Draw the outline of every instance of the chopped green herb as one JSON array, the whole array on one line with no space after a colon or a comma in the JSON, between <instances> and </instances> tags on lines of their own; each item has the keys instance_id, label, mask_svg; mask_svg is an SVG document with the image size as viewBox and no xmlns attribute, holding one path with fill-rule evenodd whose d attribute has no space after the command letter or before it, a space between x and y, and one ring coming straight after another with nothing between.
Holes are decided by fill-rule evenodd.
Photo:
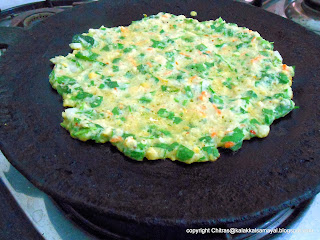
<instances>
[{"instance_id":1,"label":"chopped green herb","mask_svg":"<svg viewBox=\"0 0 320 240\"><path fill-rule=\"evenodd\" d=\"M119 70L119 66L115 65L112 66L113 72L118 72Z\"/></svg>"},{"instance_id":2,"label":"chopped green herb","mask_svg":"<svg viewBox=\"0 0 320 240\"><path fill-rule=\"evenodd\" d=\"M178 124L183 120L179 117L175 117L174 116L173 121L175 124Z\"/></svg>"},{"instance_id":3,"label":"chopped green herb","mask_svg":"<svg viewBox=\"0 0 320 240\"><path fill-rule=\"evenodd\" d=\"M193 94L190 86L186 86L184 89L188 98L193 98Z\"/></svg>"},{"instance_id":4,"label":"chopped green herb","mask_svg":"<svg viewBox=\"0 0 320 240\"><path fill-rule=\"evenodd\" d=\"M83 35L82 34L78 34L76 35L72 38L72 42L75 43L81 43L83 47L88 48L86 47L91 47L93 46L95 41L92 37Z\"/></svg>"},{"instance_id":5,"label":"chopped green herb","mask_svg":"<svg viewBox=\"0 0 320 240\"><path fill-rule=\"evenodd\" d=\"M127 78L129 78L129 79L134 77L134 75L130 72L129 71L125 73L127 74L123 75Z\"/></svg>"},{"instance_id":6,"label":"chopped green herb","mask_svg":"<svg viewBox=\"0 0 320 240\"><path fill-rule=\"evenodd\" d=\"M236 128L232 131L234 132L230 135L225 136L221 141L222 142L232 142L236 144L239 142L243 142L242 141L244 137L243 130L239 129L240 128Z\"/></svg>"},{"instance_id":7,"label":"chopped green herb","mask_svg":"<svg viewBox=\"0 0 320 240\"><path fill-rule=\"evenodd\" d=\"M177 151L176 157L181 161L186 161L192 158L194 154L194 152L188 148L182 145L180 145Z\"/></svg>"},{"instance_id":8,"label":"chopped green herb","mask_svg":"<svg viewBox=\"0 0 320 240\"><path fill-rule=\"evenodd\" d=\"M209 154L207 155L213 155L214 157L218 157L220 156L218 151L216 147L212 146L206 146L208 147L204 147L201 149Z\"/></svg>"},{"instance_id":9,"label":"chopped green herb","mask_svg":"<svg viewBox=\"0 0 320 240\"><path fill-rule=\"evenodd\" d=\"M83 91L81 91L79 92L78 93L75 97L75 98L80 100L84 99L88 97L92 97L94 95Z\"/></svg>"},{"instance_id":10,"label":"chopped green herb","mask_svg":"<svg viewBox=\"0 0 320 240\"><path fill-rule=\"evenodd\" d=\"M90 106L93 108L100 106L102 102L103 98L102 96L98 96L95 100L90 103Z\"/></svg>"},{"instance_id":11,"label":"chopped green herb","mask_svg":"<svg viewBox=\"0 0 320 240\"><path fill-rule=\"evenodd\" d=\"M194 38L192 37L182 37L182 41L183 40L187 42L194 42Z\"/></svg>"},{"instance_id":12,"label":"chopped green herb","mask_svg":"<svg viewBox=\"0 0 320 240\"><path fill-rule=\"evenodd\" d=\"M286 74L281 72L280 74L279 72L279 83L284 84L285 84L289 83L289 79L287 75Z\"/></svg>"},{"instance_id":13,"label":"chopped green herb","mask_svg":"<svg viewBox=\"0 0 320 240\"><path fill-rule=\"evenodd\" d=\"M92 61L96 61L96 59L99 55L95 53L89 52L88 53L82 52L77 52L75 55L75 57L83 60Z\"/></svg>"},{"instance_id":14,"label":"chopped green herb","mask_svg":"<svg viewBox=\"0 0 320 240\"><path fill-rule=\"evenodd\" d=\"M76 82L76 80L70 77L66 76L61 76L56 78L57 83L67 85L74 85Z\"/></svg>"},{"instance_id":15,"label":"chopped green herb","mask_svg":"<svg viewBox=\"0 0 320 240\"><path fill-rule=\"evenodd\" d=\"M269 55L270 54L266 51L260 51L259 53L264 56L268 57Z\"/></svg>"},{"instance_id":16,"label":"chopped green herb","mask_svg":"<svg viewBox=\"0 0 320 240\"><path fill-rule=\"evenodd\" d=\"M262 109L262 111L265 115L265 123L269 125L275 120L273 119L275 119L273 110L267 109Z\"/></svg>"},{"instance_id":17,"label":"chopped green herb","mask_svg":"<svg viewBox=\"0 0 320 240\"><path fill-rule=\"evenodd\" d=\"M168 112L166 109L162 108L160 109L159 110L157 113L160 117L166 117Z\"/></svg>"},{"instance_id":18,"label":"chopped green herb","mask_svg":"<svg viewBox=\"0 0 320 240\"><path fill-rule=\"evenodd\" d=\"M215 94L215 91L209 86L208 85L208 90L213 94Z\"/></svg>"},{"instance_id":19,"label":"chopped green herb","mask_svg":"<svg viewBox=\"0 0 320 240\"><path fill-rule=\"evenodd\" d=\"M252 90L250 90L246 92L245 96L248 97L253 98L257 98L258 97L256 93Z\"/></svg>"},{"instance_id":20,"label":"chopped green herb","mask_svg":"<svg viewBox=\"0 0 320 240\"><path fill-rule=\"evenodd\" d=\"M205 64L207 68L210 68L214 66L215 65L214 62L210 63L208 62L203 63Z\"/></svg>"},{"instance_id":21,"label":"chopped green herb","mask_svg":"<svg viewBox=\"0 0 320 240\"><path fill-rule=\"evenodd\" d=\"M212 103L219 104L220 105L224 104L224 102L222 98L216 95L214 95L208 99L210 100L209 101Z\"/></svg>"},{"instance_id":22,"label":"chopped green herb","mask_svg":"<svg viewBox=\"0 0 320 240\"><path fill-rule=\"evenodd\" d=\"M146 65L141 64L137 66L138 71L143 74L146 74L147 73L146 69Z\"/></svg>"},{"instance_id":23,"label":"chopped green herb","mask_svg":"<svg viewBox=\"0 0 320 240\"><path fill-rule=\"evenodd\" d=\"M221 44L215 45L215 47L220 48L221 48L226 44L225 43Z\"/></svg>"},{"instance_id":24,"label":"chopped green herb","mask_svg":"<svg viewBox=\"0 0 320 240\"><path fill-rule=\"evenodd\" d=\"M163 42L152 39L151 38L152 44L153 42L152 47L155 48L164 49L166 46L167 45Z\"/></svg>"},{"instance_id":25,"label":"chopped green herb","mask_svg":"<svg viewBox=\"0 0 320 240\"><path fill-rule=\"evenodd\" d=\"M113 115L120 115L120 108L118 107L115 107L115 109L114 107L112 111Z\"/></svg>"},{"instance_id":26,"label":"chopped green herb","mask_svg":"<svg viewBox=\"0 0 320 240\"><path fill-rule=\"evenodd\" d=\"M79 122L80 124L81 119L77 118L74 118L74 122L78 124Z\"/></svg>"},{"instance_id":27,"label":"chopped green herb","mask_svg":"<svg viewBox=\"0 0 320 240\"><path fill-rule=\"evenodd\" d=\"M118 83L115 81L111 81L104 83L110 88L114 88L119 87Z\"/></svg>"},{"instance_id":28,"label":"chopped green herb","mask_svg":"<svg viewBox=\"0 0 320 240\"><path fill-rule=\"evenodd\" d=\"M161 143L157 143L153 146L156 147L166 149L168 149L170 145L169 144Z\"/></svg>"},{"instance_id":29,"label":"chopped green herb","mask_svg":"<svg viewBox=\"0 0 320 240\"><path fill-rule=\"evenodd\" d=\"M207 48L208 47L203 44L200 44L196 46L196 50L197 49L201 51L205 51Z\"/></svg>"},{"instance_id":30,"label":"chopped green herb","mask_svg":"<svg viewBox=\"0 0 320 240\"><path fill-rule=\"evenodd\" d=\"M202 72L206 71L206 68L204 64L200 63L195 63L197 64L192 64L187 66L186 68L188 69L192 69L196 71L201 73Z\"/></svg>"},{"instance_id":31,"label":"chopped green herb","mask_svg":"<svg viewBox=\"0 0 320 240\"><path fill-rule=\"evenodd\" d=\"M152 99L144 96L145 97L142 97L138 100L142 103L149 103L153 100Z\"/></svg>"},{"instance_id":32,"label":"chopped green herb","mask_svg":"<svg viewBox=\"0 0 320 240\"><path fill-rule=\"evenodd\" d=\"M224 84L227 88L232 89L232 88L234 85L231 81L233 80L231 78L227 78L225 82L223 82L223 86Z\"/></svg>"},{"instance_id":33,"label":"chopped green herb","mask_svg":"<svg viewBox=\"0 0 320 240\"><path fill-rule=\"evenodd\" d=\"M125 148L124 150L124 154L127 156L139 161L142 161L145 155L145 151L141 150L132 150Z\"/></svg>"},{"instance_id":34,"label":"chopped green herb","mask_svg":"<svg viewBox=\"0 0 320 240\"><path fill-rule=\"evenodd\" d=\"M207 136L199 138L199 142L200 141L207 143L210 143L212 140L213 139L209 136Z\"/></svg>"},{"instance_id":35,"label":"chopped green herb","mask_svg":"<svg viewBox=\"0 0 320 240\"><path fill-rule=\"evenodd\" d=\"M110 49L109 45L105 45L101 50L102 51L110 51Z\"/></svg>"},{"instance_id":36,"label":"chopped green herb","mask_svg":"<svg viewBox=\"0 0 320 240\"><path fill-rule=\"evenodd\" d=\"M254 118L250 120L250 124L254 125L255 124L261 125L260 124L260 122L256 119Z\"/></svg>"},{"instance_id":37,"label":"chopped green herb","mask_svg":"<svg viewBox=\"0 0 320 240\"><path fill-rule=\"evenodd\" d=\"M176 142L175 142L171 144L168 149L169 151L173 151L175 148L179 146L180 145Z\"/></svg>"},{"instance_id":38,"label":"chopped green herb","mask_svg":"<svg viewBox=\"0 0 320 240\"><path fill-rule=\"evenodd\" d=\"M124 53L128 53L132 51L134 49L130 48L124 48L123 51Z\"/></svg>"},{"instance_id":39,"label":"chopped green herb","mask_svg":"<svg viewBox=\"0 0 320 240\"><path fill-rule=\"evenodd\" d=\"M112 63L116 64L117 63L122 59L120 58L116 58L114 59L113 59Z\"/></svg>"},{"instance_id":40,"label":"chopped green herb","mask_svg":"<svg viewBox=\"0 0 320 240\"><path fill-rule=\"evenodd\" d=\"M136 138L134 134L130 133L123 133L122 138L125 139L131 136L132 137L135 139Z\"/></svg>"},{"instance_id":41,"label":"chopped green herb","mask_svg":"<svg viewBox=\"0 0 320 240\"><path fill-rule=\"evenodd\" d=\"M172 135L170 131L161 129L159 131L162 133L166 136L171 136Z\"/></svg>"},{"instance_id":42,"label":"chopped green herb","mask_svg":"<svg viewBox=\"0 0 320 240\"><path fill-rule=\"evenodd\" d=\"M288 114L294 107L294 103L290 100L288 101L284 101L280 103L280 105L275 108L275 117L276 119L284 116Z\"/></svg>"}]
</instances>

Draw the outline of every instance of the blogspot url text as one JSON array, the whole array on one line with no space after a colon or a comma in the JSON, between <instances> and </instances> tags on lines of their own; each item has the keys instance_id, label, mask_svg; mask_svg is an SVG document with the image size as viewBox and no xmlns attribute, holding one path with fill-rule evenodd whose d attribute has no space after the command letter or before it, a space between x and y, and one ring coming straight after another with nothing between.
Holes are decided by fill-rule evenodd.
<instances>
[{"instance_id":1,"label":"blogspot url text","mask_svg":"<svg viewBox=\"0 0 320 240\"><path fill-rule=\"evenodd\" d=\"M230 234L234 234L253 233L253 234L260 233L266 233L270 234L285 233L312 233L316 231L312 229L291 229L281 228L269 229L249 228L188 228L190 229L186 229L186 233L193 234L211 234L215 233L220 234L226 234L226 233Z\"/></svg>"}]
</instances>

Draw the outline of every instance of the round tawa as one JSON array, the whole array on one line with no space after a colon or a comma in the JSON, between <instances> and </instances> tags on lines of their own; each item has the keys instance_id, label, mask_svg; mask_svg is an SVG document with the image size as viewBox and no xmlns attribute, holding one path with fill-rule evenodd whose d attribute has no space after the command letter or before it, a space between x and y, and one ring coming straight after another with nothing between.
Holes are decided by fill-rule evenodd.
<instances>
[{"instance_id":1,"label":"round tawa","mask_svg":"<svg viewBox=\"0 0 320 240\"><path fill-rule=\"evenodd\" d=\"M0 68L0 121L1 149L10 162L36 186L55 198L79 208L85 208L109 217L148 226L168 226L172 227L195 226L207 227L211 225L237 221L266 215L297 204L320 191L319 131L320 127L319 101L320 69L318 64L320 57L320 37L290 21L255 7L231 1L156 1L102 1L77 7L49 18L27 31L0 29L0 42L10 45L7 51L1 59ZM147 15L156 14L161 11L189 16L190 11L196 11L198 21L215 19L221 16L224 20L258 31L264 39L274 42L275 49L281 53L286 64L296 66L296 75L293 80L294 102L300 107L272 124L268 138L245 141L242 148L236 152L224 151L216 162L192 164L188 165L167 160L137 162L126 157L109 143L99 144L92 142L84 142L71 138L68 132L61 127L63 107L61 97L50 86L48 76L52 69L49 59L58 55L65 55L72 50L68 46L74 34L86 32L90 28L97 28L103 25L107 27L126 25ZM7 35L12 37L6 40Z\"/></svg>"}]
</instances>

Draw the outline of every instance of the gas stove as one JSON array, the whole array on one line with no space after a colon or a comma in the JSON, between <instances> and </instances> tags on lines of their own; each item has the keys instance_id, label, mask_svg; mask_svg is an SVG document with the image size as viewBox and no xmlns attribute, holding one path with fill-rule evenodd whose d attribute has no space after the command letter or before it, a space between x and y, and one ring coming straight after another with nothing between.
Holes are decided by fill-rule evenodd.
<instances>
[{"instance_id":1,"label":"gas stove","mask_svg":"<svg viewBox=\"0 0 320 240\"><path fill-rule=\"evenodd\" d=\"M119 239L127 239L122 236L113 232L106 226L88 214L65 203L56 201L46 194L35 187L11 165L0 151L0 181L10 193L17 205L22 211L26 217L27 221L46 239L53 239L57 240L68 239L108 239L112 238ZM295 233L269 234L265 232L253 233L239 233L235 234L227 233L223 233L223 239L258 239L295 240L320 239L320 233L318 229L320 225L320 193L317 196L293 208L287 208L275 214L252 221L244 221L240 223L228 224L227 228L275 229L277 228L295 231ZM5 0L0 3L0 26L30 28L40 21L53 15L58 14L66 9L71 8L80 4L85 4L96 0L64 1L59 1L49 0L45 1L25 0ZM258 1L242 0L240 1L262 7L266 10L290 19L298 23L319 34L320 34L320 1L314 0L276 0ZM4 46L0 54L0 56L6 50Z\"/></svg>"}]
</instances>

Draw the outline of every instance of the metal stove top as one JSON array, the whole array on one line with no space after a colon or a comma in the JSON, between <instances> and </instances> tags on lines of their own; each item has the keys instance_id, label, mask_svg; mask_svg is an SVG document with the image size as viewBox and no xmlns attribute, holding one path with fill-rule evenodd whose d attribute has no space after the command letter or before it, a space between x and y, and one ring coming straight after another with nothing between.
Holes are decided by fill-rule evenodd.
<instances>
[{"instance_id":1,"label":"metal stove top","mask_svg":"<svg viewBox=\"0 0 320 240\"><path fill-rule=\"evenodd\" d=\"M35 228L45 239L52 240L77 239L75 240L90 239L98 239L90 233L89 233L71 220L70 216L66 213L47 195L35 187L11 165L0 151L0 178L24 213ZM301 232L272 235L268 234L245 235L238 235L226 234L225 239L258 239L293 240L298 240L320 239L320 193L314 199L295 209L286 209L259 225L262 228L267 228L271 229L285 223L285 228ZM292 1L284 0L268 0L263 2L262 7L268 11L272 12L284 17L288 15L286 6L292 7ZM2 0L0 7L2 10L9 9L18 5L34 2L41 2L41 0ZM22 26L23 22L15 24ZM289 16L295 16L294 14Z\"/></svg>"}]
</instances>

